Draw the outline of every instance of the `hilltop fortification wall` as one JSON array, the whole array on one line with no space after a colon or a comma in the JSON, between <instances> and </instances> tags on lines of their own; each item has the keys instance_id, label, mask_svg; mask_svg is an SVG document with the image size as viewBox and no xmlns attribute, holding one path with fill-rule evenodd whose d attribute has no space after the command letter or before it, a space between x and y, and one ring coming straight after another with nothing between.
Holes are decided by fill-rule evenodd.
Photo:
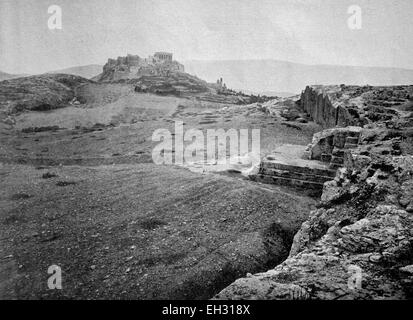
<instances>
[{"instance_id":1,"label":"hilltop fortification wall","mask_svg":"<svg viewBox=\"0 0 413 320\"><path fill-rule=\"evenodd\" d=\"M168 76L172 73L184 72L184 65L172 59L172 54L159 57L159 55L151 56L147 58L142 58L137 55L128 55L125 57L119 57L116 59L108 59L107 63L104 65L102 73L93 80L102 81L114 81L138 78L142 76Z\"/></svg>"}]
</instances>

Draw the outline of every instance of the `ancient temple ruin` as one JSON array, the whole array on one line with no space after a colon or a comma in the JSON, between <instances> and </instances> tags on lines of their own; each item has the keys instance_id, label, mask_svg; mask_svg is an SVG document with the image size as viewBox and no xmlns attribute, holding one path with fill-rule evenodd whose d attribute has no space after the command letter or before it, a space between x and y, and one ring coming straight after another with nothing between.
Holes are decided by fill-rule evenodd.
<instances>
[{"instance_id":1,"label":"ancient temple ruin","mask_svg":"<svg viewBox=\"0 0 413 320\"><path fill-rule=\"evenodd\" d=\"M168 52L157 52L146 58L142 58L137 55L133 55L129 54L125 57L119 57L116 59L108 59L108 61L103 68L103 73L98 76L95 80L102 81L113 81L138 78L142 76L167 76L172 73L183 72L185 71L184 66L176 60L173 60L173 54Z\"/></svg>"},{"instance_id":2,"label":"ancient temple ruin","mask_svg":"<svg viewBox=\"0 0 413 320\"><path fill-rule=\"evenodd\" d=\"M172 61L173 54L172 53L164 52L156 52L153 57L159 61L163 61L161 62L168 61Z\"/></svg>"}]
</instances>

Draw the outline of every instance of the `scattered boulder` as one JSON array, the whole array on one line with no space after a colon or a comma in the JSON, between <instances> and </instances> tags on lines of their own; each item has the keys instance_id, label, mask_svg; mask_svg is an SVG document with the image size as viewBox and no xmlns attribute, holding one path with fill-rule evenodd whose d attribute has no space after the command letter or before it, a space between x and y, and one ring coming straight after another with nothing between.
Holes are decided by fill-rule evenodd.
<instances>
[{"instance_id":1,"label":"scattered boulder","mask_svg":"<svg viewBox=\"0 0 413 320\"><path fill-rule=\"evenodd\" d=\"M339 149L349 149L353 147L357 147L359 142L359 138L363 129L360 127L353 127L349 126L351 127L326 129L326 130L314 134L312 142L309 147L309 153L310 159L323 161L323 155L329 155L329 162L332 156L336 156L343 157L345 152Z\"/></svg>"},{"instance_id":2,"label":"scattered boulder","mask_svg":"<svg viewBox=\"0 0 413 320\"><path fill-rule=\"evenodd\" d=\"M299 102L300 109L304 111L317 123L321 125L325 128L353 126L359 126L363 127L372 123L381 122L389 128L394 127L406 126L409 122L406 112L411 106L410 98L413 92L413 86L391 86L387 87L355 86L336 85L326 86L316 85L318 86L308 86L302 93Z\"/></svg>"}]
</instances>

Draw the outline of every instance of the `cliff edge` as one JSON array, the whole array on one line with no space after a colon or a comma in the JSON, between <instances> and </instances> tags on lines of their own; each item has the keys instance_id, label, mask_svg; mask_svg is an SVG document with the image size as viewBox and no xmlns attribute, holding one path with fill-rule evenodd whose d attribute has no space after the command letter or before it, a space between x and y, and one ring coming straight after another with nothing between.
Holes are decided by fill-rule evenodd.
<instances>
[{"instance_id":1,"label":"cliff edge","mask_svg":"<svg viewBox=\"0 0 413 320\"><path fill-rule=\"evenodd\" d=\"M412 117L410 96L407 92L412 87L384 88L355 88L342 92L340 87L313 88L307 87L299 102L316 121L331 127L338 114L343 124L364 125L344 128L332 128L316 134L308 150L314 156L332 150L342 137L343 131L357 132L358 144L352 148L341 150L343 161L334 180L325 183L320 203L317 210L312 211L308 220L304 222L296 235L288 257L283 263L268 271L239 279L216 295L215 299L320 299L324 300L347 299L413 299L413 188ZM343 95L348 96L340 101ZM348 106L339 102L344 101Z\"/></svg>"}]
</instances>

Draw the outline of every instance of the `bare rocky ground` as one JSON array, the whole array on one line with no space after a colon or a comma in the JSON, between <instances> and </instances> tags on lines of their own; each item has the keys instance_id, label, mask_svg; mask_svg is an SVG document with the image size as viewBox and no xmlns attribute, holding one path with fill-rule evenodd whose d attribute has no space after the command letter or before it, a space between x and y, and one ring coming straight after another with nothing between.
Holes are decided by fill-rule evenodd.
<instances>
[{"instance_id":1,"label":"bare rocky ground","mask_svg":"<svg viewBox=\"0 0 413 320\"><path fill-rule=\"evenodd\" d=\"M324 183L321 201L295 236L288 259L266 272L241 278L220 292L215 298L222 299L294 299L301 300L320 299L324 300L385 299L413 299L413 169L412 134L413 122L411 86L382 87L341 86L307 87L301 97L301 104L317 122L329 128L315 135L312 142L308 147L309 156L313 159L320 159L331 166L340 166L335 179ZM337 123L341 127L333 128Z\"/></svg>"},{"instance_id":2,"label":"bare rocky ground","mask_svg":"<svg viewBox=\"0 0 413 320\"><path fill-rule=\"evenodd\" d=\"M413 207L412 203L413 193L412 184L413 158L409 156L392 156L382 154L373 149L368 156L362 150L354 150L346 164L346 168L340 169L336 179L325 184L321 204L318 209L311 212L308 220L304 223L295 237L288 259L276 267L266 272L248 276L238 280L219 293L215 298L222 299L292 299L301 300L320 299L324 300L385 299L413 299L413 250L412 241Z\"/></svg>"},{"instance_id":3,"label":"bare rocky ground","mask_svg":"<svg viewBox=\"0 0 413 320\"><path fill-rule=\"evenodd\" d=\"M1 190L0 199L0 259L0 297L27 299L81 298L186 299L210 298L233 281L249 272L254 273L271 268L286 258L295 233L315 204L315 200L293 189L266 185L246 180L238 175L206 174L194 173L182 167L153 165L151 155L154 144L150 139L154 130L161 128L173 129L175 120L183 120L186 129L235 128L261 128L261 149L264 154L284 143L307 145L319 127L312 123L298 123L288 126L276 117L268 116L277 107L261 108L256 105L244 106L221 104L196 100L136 93L127 85L86 83L74 91L75 101L66 101L64 107L47 111L29 111L10 114L2 110L0 129ZM54 263L63 269L63 291L47 290L47 268Z\"/></svg>"}]
</instances>

